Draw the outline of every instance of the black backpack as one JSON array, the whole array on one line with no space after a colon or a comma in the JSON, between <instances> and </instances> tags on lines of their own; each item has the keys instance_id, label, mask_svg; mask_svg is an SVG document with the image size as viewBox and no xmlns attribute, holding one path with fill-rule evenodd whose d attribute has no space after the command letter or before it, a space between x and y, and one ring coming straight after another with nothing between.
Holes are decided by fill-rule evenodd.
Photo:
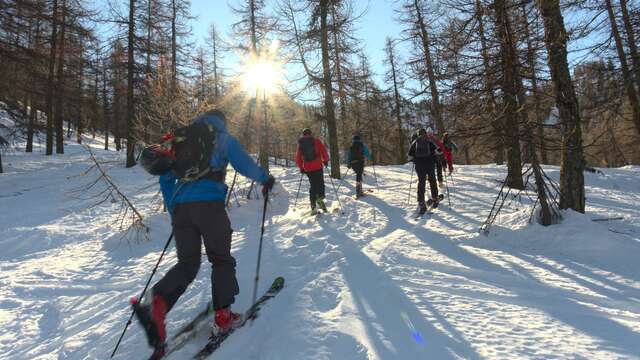
<instances>
[{"instance_id":1,"label":"black backpack","mask_svg":"<svg viewBox=\"0 0 640 360\"><path fill-rule=\"evenodd\" d=\"M362 143L360 142L354 142L351 146L350 150L351 158L351 162L354 163L364 161L364 147Z\"/></svg>"},{"instance_id":2,"label":"black backpack","mask_svg":"<svg viewBox=\"0 0 640 360\"><path fill-rule=\"evenodd\" d=\"M173 165L172 172L182 181L188 182L196 180L208 175L212 172L210 165L212 152L215 147L216 135L216 131L212 126L202 122L197 122L177 129L173 132L176 159Z\"/></svg>"},{"instance_id":3,"label":"black backpack","mask_svg":"<svg viewBox=\"0 0 640 360\"><path fill-rule=\"evenodd\" d=\"M431 143L429 140L422 138L418 138L415 142L415 158L426 158L432 155L431 152Z\"/></svg>"},{"instance_id":4,"label":"black backpack","mask_svg":"<svg viewBox=\"0 0 640 360\"><path fill-rule=\"evenodd\" d=\"M315 160L317 157L315 149L315 139L309 135L304 137L300 138L298 142L301 153L302 151L302 156L305 162L309 162Z\"/></svg>"}]
</instances>

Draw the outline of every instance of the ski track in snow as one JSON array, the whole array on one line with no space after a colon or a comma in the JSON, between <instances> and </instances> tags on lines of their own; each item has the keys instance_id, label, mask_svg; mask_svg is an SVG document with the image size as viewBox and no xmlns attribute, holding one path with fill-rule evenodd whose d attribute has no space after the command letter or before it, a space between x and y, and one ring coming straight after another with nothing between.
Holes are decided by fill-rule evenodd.
<instances>
[{"instance_id":1,"label":"ski track in snow","mask_svg":"<svg viewBox=\"0 0 640 360\"><path fill-rule=\"evenodd\" d=\"M375 191L357 202L351 197L355 189L351 175L340 188L343 216L338 211L315 218L302 217L307 208L307 182L304 178L296 210L293 205L300 176L294 169L273 168L278 182L269 208L259 289L263 291L280 274L287 280L284 290L261 311L258 319L229 338L211 358L238 359L540 359L557 358L640 359L640 172L640 168L603 169L605 175L586 173L587 215L566 212L563 225L546 228L527 223L530 207L514 200L507 204L488 236L478 233L496 195L505 167L489 166L458 166L450 190L451 208L446 198L434 213L419 220L412 219L415 183L408 206L409 166L376 167L379 189L368 166L365 187ZM0 321L0 359L105 359L110 355L130 313L128 299L139 294L170 232L168 215L157 212L158 202L156 180L139 168L123 169L121 154L99 150L100 144L87 139L101 160L118 161L107 165L111 177L145 215L151 241L126 242L114 222L120 205L109 203L87 209L93 201L74 191L93 179L91 175L80 176L90 165L85 149L69 143L65 156L16 153L3 157L6 173L0 176ZM241 291L233 307L245 310L249 305L253 283L261 216L261 201L241 199L230 211L234 232L233 248ZM191 319L210 298L210 268L205 257L198 277L168 316L169 334ZM140 326L132 323L115 359L140 359L150 354ZM168 359L184 359L195 353L207 338L204 333ZM157 274L163 275L176 261L172 245ZM326 177L327 193L331 208L338 208L331 184ZM623 216L624 220L593 223L590 219ZM548 174L558 179L559 168L547 167Z\"/></svg>"}]
</instances>

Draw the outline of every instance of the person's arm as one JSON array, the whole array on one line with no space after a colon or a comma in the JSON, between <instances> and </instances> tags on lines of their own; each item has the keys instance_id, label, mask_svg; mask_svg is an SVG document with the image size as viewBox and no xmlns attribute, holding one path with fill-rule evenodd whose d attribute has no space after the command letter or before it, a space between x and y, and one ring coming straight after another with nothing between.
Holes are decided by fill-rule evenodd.
<instances>
[{"instance_id":1,"label":"person's arm","mask_svg":"<svg viewBox=\"0 0 640 360\"><path fill-rule=\"evenodd\" d=\"M173 204L171 204L174 197L174 193L176 188L177 178L171 171L169 171L163 175L159 176L159 182L162 195L165 207L171 215L171 211Z\"/></svg>"},{"instance_id":2,"label":"person's arm","mask_svg":"<svg viewBox=\"0 0 640 360\"><path fill-rule=\"evenodd\" d=\"M457 151L458 149L457 145L455 144L456 143L450 140L452 148L452 149Z\"/></svg>"},{"instance_id":3,"label":"person's arm","mask_svg":"<svg viewBox=\"0 0 640 360\"><path fill-rule=\"evenodd\" d=\"M439 148L434 142L430 141L429 142L431 149L431 153L434 154L438 155L438 152L437 152Z\"/></svg>"},{"instance_id":4,"label":"person's arm","mask_svg":"<svg viewBox=\"0 0 640 360\"><path fill-rule=\"evenodd\" d=\"M316 139L316 143L317 149L319 148L321 156L321 159L323 163L327 163L329 160L329 156L325 146L324 145L319 139Z\"/></svg>"},{"instance_id":5,"label":"person's arm","mask_svg":"<svg viewBox=\"0 0 640 360\"><path fill-rule=\"evenodd\" d=\"M415 154L416 141L413 141L410 146L410 148L407 155L408 155L409 159L412 160L414 158Z\"/></svg>"},{"instance_id":6,"label":"person's arm","mask_svg":"<svg viewBox=\"0 0 640 360\"><path fill-rule=\"evenodd\" d=\"M295 160L297 165L300 170L300 171L304 171L304 167L301 150L299 144L297 148Z\"/></svg>"},{"instance_id":7,"label":"person's arm","mask_svg":"<svg viewBox=\"0 0 640 360\"><path fill-rule=\"evenodd\" d=\"M351 165L352 158L351 149L348 149L346 152L346 164L349 168Z\"/></svg>"},{"instance_id":8,"label":"person's arm","mask_svg":"<svg viewBox=\"0 0 640 360\"><path fill-rule=\"evenodd\" d=\"M363 145L363 152L365 156L370 160L368 161L373 161L373 159L372 155L369 150L369 148L365 145Z\"/></svg>"},{"instance_id":9,"label":"person's arm","mask_svg":"<svg viewBox=\"0 0 640 360\"><path fill-rule=\"evenodd\" d=\"M246 152L238 140L230 136L227 145L226 153L229 160L234 169L244 176L260 183L265 183L268 179L268 174L262 167L258 166L255 162Z\"/></svg>"}]
</instances>

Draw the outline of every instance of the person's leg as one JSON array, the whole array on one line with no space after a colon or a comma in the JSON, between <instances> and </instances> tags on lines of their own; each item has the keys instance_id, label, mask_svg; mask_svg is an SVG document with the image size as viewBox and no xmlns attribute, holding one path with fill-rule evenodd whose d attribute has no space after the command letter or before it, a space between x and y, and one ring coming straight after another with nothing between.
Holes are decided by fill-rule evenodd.
<instances>
[{"instance_id":1,"label":"person's leg","mask_svg":"<svg viewBox=\"0 0 640 360\"><path fill-rule=\"evenodd\" d=\"M362 184L364 167L364 163L355 163L353 166L354 171L356 174L356 192L357 196L362 195Z\"/></svg>"},{"instance_id":2,"label":"person's leg","mask_svg":"<svg viewBox=\"0 0 640 360\"><path fill-rule=\"evenodd\" d=\"M317 186L315 183L315 178L312 173L308 172L306 174L309 180L310 187L309 190L309 196L311 207L312 210L316 208Z\"/></svg>"},{"instance_id":3,"label":"person's leg","mask_svg":"<svg viewBox=\"0 0 640 360\"><path fill-rule=\"evenodd\" d=\"M435 159L435 163L437 172L437 179L439 183L442 183L443 181L443 168L441 158L438 154Z\"/></svg>"},{"instance_id":4,"label":"person's leg","mask_svg":"<svg viewBox=\"0 0 640 360\"><path fill-rule=\"evenodd\" d=\"M234 303L235 297L239 292L239 288L236 277L236 262L231 253L232 228L224 206L224 202L198 202L194 204L194 221L202 234L206 252L208 259L212 266L212 287L214 310L225 308Z\"/></svg>"},{"instance_id":5,"label":"person's leg","mask_svg":"<svg viewBox=\"0 0 640 360\"><path fill-rule=\"evenodd\" d=\"M427 173L428 179L430 186L431 198L435 201L437 200L438 196L438 186L436 181L435 170L435 164L431 162L427 168Z\"/></svg>"},{"instance_id":6,"label":"person's leg","mask_svg":"<svg viewBox=\"0 0 640 360\"><path fill-rule=\"evenodd\" d=\"M326 196L325 189L324 173L322 169L317 172L318 190L318 197L319 197L324 200Z\"/></svg>"},{"instance_id":7,"label":"person's leg","mask_svg":"<svg viewBox=\"0 0 640 360\"><path fill-rule=\"evenodd\" d=\"M172 222L178 261L165 275L164 277L153 286L153 291L154 295L159 295L163 298L167 305L167 312L171 309L190 284L195 278L199 269L201 258L201 237L200 233L190 217L191 212L189 208L191 204L186 203L184 204L178 204L174 210Z\"/></svg>"},{"instance_id":8,"label":"person's leg","mask_svg":"<svg viewBox=\"0 0 640 360\"><path fill-rule=\"evenodd\" d=\"M364 180L363 179L364 163L355 163L354 164L352 167L354 171L356 174L356 182L360 183Z\"/></svg>"},{"instance_id":9,"label":"person's leg","mask_svg":"<svg viewBox=\"0 0 640 360\"><path fill-rule=\"evenodd\" d=\"M416 166L416 173L418 177L417 196L417 200L419 204L423 204L425 201L425 189L426 185L427 175L426 169L424 169L421 167Z\"/></svg>"},{"instance_id":10,"label":"person's leg","mask_svg":"<svg viewBox=\"0 0 640 360\"><path fill-rule=\"evenodd\" d=\"M315 189L316 196L315 201L320 207L320 210L327 211L325 203L324 204L325 193L324 174L322 169L311 173L310 176L313 180L313 185Z\"/></svg>"}]
</instances>

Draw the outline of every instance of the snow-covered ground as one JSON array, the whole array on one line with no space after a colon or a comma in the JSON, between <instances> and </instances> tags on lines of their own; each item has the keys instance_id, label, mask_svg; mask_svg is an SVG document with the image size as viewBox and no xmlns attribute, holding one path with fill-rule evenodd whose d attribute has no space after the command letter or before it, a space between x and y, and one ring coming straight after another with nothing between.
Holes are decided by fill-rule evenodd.
<instances>
[{"instance_id":1,"label":"snow-covered ground","mask_svg":"<svg viewBox=\"0 0 640 360\"><path fill-rule=\"evenodd\" d=\"M451 189L451 208L446 202L430 217L414 222L407 201L410 166L377 167L378 190L370 170L364 183L375 191L361 201L352 200L353 178L340 189L344 214L301 220L301 212L307 208L305 179L296 210L293 206L300 174L293 169L274 168L279 184L268 211L260 285L264 290L277 275L286 277L286 288L264 309L254 324L238 331L215 354L214 359L520 359L577 358L602 359L640 359L640 168L603 169L605 175L586 173L588 214L565 213L563 225L548 227L528 224L529 207L511 201L488 236L477 232L490 208L506 169L495 166L458 166ZM123 169L121 153L101 151L99 143L91 143L99 159L108 162L108 173L145 216L151 241L124 241L115 222L121 204L109 202L89 209L96 199L85 199L75 191L96 177L82 174L91 164L84 148L69 143L63 157L15 152L3 157L6 174L0 174L0 329L0 359L108 359L130 313L128 299L140 292L170 232L167 214L157 213L157 181L139 168ZM236 255L241 292L234 307L243 310L249 305L257 256L261 210L261 200L242 200L229 211L235 231L232 254ZM189 320L210 298L209 269L203 256L203 265L196 280L168 316L170 334ZM141 359L150 353L140 326L132 324L115 359ZM169 359L188 359L207 338L204 334ZM176 261L173 246L158 272L163 275ZM623 220L594 222L590 219L622 216ZM547 168L550 175L558 178L558 168ZM335 199L327 177L329 200Z\"/></svg>"}]
</instances>

